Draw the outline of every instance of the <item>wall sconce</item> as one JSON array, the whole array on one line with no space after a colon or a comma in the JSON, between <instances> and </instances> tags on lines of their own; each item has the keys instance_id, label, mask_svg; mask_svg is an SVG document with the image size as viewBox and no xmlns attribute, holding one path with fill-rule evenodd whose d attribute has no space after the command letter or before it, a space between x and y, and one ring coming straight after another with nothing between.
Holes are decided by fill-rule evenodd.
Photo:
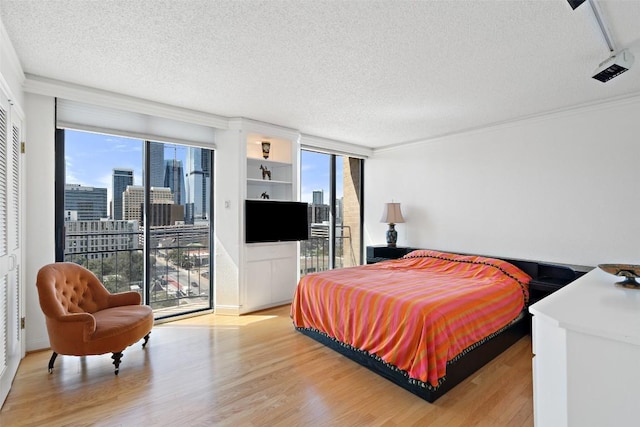
<instances>
[{"instance_id":1,"label":"wall sconce","mask_svg":"<svg viewBox=\"0 0 640 427\"><path fill-rule=\"evenodd\" d=\"M397 237L397 232L395 229L395 224L405 222L401 212L400 203L386 203L381 221L381 222L389 224L389 228L386 233L386 239L388 247L396 247Z\"/></svg>"}]
</instances>

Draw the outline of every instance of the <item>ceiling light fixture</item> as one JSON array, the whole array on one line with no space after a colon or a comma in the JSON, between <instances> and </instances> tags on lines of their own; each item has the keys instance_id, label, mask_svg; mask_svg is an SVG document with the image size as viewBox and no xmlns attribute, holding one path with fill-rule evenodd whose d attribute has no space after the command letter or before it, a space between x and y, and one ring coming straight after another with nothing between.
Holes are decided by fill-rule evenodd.
<instances>
[{"instance_id":1,"label":"ceiling light fixture","mask_svg":"<svg viewBox=\"0 0 640 427\"><path fill-rule=\"evenodd\" d=\"M591 77L602 82L606 82L629 70L635 59L629 50L625 49L617 53L614 42L603 20L602 15L595 0L567 0L569 4L574 10L579 6L586 1L590 4L592 10L595 18L611 54L609 57L600 63Z\"/></svg>"},{"instance_id":2,"label":"ceiling light fixture","mask_svg":"<svg viewBox=\"0 0 640 427\"><path fill-rule=\"evenodd\" d=\"M611 56L600 63L594 73L593 78L602 82L606 82L630 69L630 68L633 63L634 59L633 55L626 49L625 49L616 54Z\"/></svg>"}]
</instances>

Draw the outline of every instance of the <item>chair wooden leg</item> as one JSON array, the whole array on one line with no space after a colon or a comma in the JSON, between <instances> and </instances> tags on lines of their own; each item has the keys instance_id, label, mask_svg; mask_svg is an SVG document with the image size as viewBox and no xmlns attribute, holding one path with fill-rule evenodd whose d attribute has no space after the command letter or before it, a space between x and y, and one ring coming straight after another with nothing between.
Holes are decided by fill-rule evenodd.
<instances>
[{"instance_id":1,"label":"chair wooden leg","mask_svg":"<svg viewBox=\"0 0 640 427\"><path fill-rule=\"evenodd\" d=\"M53 371L53 366L56 359L58 355L58 353L54 352L53 353L49 361L48 368L48 372L51 374Z\"/></svg>"},{"instance_id":2,"label":"chair wooden leg","mask_svg":"<svg viewBox=\"0 0 640 427\"><path fill-rule=\"evenodd\" d=\"M144 349L149 340L150 335L150 331L149 333L145 335L143 345L142 343L142 348Z\"/></svg>"},{"instance_id":3,"label":"chair wooden leg","mask_svg":"<svg viewBox=\"0 0 640 427\"><path fill-rule=\"evenodd\" d=\"M115 375L118 375L119 371L119 367L123 353L121 352L114 352L112 355L113 363L115 367Z\"/></svg>"}]
</instances>

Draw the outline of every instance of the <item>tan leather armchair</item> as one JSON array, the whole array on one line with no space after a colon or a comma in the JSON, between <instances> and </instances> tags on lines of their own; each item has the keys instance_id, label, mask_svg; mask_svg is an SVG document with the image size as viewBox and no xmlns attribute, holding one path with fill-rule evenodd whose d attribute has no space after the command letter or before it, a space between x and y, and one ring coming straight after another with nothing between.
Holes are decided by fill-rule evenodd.
<instances>
[{"instance_id":1,"label":"tan leather armchair","mask_svg":"<svg viewBox=\"0 0 640 427\"><path fill-rule=\"evenodd\" d=\"M135 291L111 294L91 271L77 264L68 262L48 264L40 269L37 276L37 286L41 308L45 316L48 335L53 353L49 363L49 373L53 373L53 365L58 354L80 356L111 353L117 376L123 350L143 338L143 349L147 344L154 319L151 307L141 305L141 296Z\"/></svg>"}]
</instances>

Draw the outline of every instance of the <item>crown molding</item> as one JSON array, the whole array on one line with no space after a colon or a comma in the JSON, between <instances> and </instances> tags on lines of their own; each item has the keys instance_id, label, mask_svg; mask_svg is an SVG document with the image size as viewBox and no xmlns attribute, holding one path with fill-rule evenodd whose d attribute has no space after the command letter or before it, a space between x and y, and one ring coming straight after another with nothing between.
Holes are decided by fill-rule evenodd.
<instances>
[{"instance_id":1,"label":"crown molding","mask_svg":"<svg viewBox=\"0 0 640 427\"><path fill-rule=\"evenodd\" d=\"M125 95L42 77L26 74L24 85L25 92L41 95L67 99L79 102L155 116L221 129L228 129L228 118L198 111L187 109Z\"/></svg>"},{"instance_id":2,"label":"crown molding","mask_svg":"<svg viewBox=\"0 0 640 427\"><path fill-rule=\"evenodd\" d=\"M240 130L252 133L263 134L267 137L274 137L286 139L302 144L317 150L365 158L373 155L373 150L362 146L310 135L303 135L297 130L278 125L242 117L229 118L177 107L120 94L34 75L27 74L23 87L25 92L40 95L66 99L78 102L170 119L207 126L223 130Z\"/></svg>"},{"instance_id":3,"label":"crown molding","mask_svg":"<svg viewBox=\"0 0 640 427\"><path fill-rule=\"evenodd\" d=\"M569 117L590 112L597 111L635 104L640 104L640 92L639 92L576 105L573 106L525 116L514 119L508 120L448 133L424 139L399 143L372 149L375 154L401 149L405 149L410 147L439 141L456 136L474 135L525 125L531 123L547 121L565 117Z\"/></svg>"}]
</instances>

